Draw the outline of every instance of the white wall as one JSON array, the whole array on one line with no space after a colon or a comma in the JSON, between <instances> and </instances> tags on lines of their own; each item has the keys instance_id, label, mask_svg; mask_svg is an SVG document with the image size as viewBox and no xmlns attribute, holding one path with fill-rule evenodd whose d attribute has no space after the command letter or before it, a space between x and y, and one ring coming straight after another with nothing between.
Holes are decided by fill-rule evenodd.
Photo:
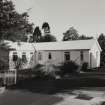
<instances>
[{"instance_id":1,"label":"white wall","mask_svg":"<svg viewBox=\"0 0 105 105\"><path fill-rule=\"evenodd\" d=\"M57 64L63 62L64 58L63 60L63 52L62 51L38 51L37 53L36 60L37 58L37 63L39 63L44 64L49 62L50 63ZM40 52L42 55L42 60L38 60L38 53ZM48 57L49 53L51 53L52 58L50 60Z\"/></svg>"},{"instance_id":2,"label":"white wall","mask_svg":"<svg viewBox=\"0 0 105 105\"><path fill-rule=\"evenodd\" d=\"M80 51L79 50L75 51L66 50L64 51L38 51L37 54L37 58L36 56L37 62L38 63L45 64L46 62L49 63L55 64L59 64L63 62L64 62L64 52L70 52L70 60L75 61L79 66L81 64L80 55ZM89 63L89 51L88 50L84 50L83 52L84 60L83 62L85 62ZM41 52L42 56L42 60L39 61L38 58L38 53ZM52 57L52 58L50 61L48 58L48 54L51 53Z\"/></svg>"},{"instance_id":3,"label":"white wall","mask_svg":"<svg viewBox=\"0 0 105 105\"><path fill-rule=\"evenodd\" d=\"M12 70L15 68L15 65L13 61L13 52L17 52L18 57L21 58L22 58L22 53L25 52L26 53L27 63L22 67L25 68L30 68L31 63L30 65L30 63L32 58L32 56L31 52L35 53L34 52L34 51L29 50L31 51L24 51L20 50L17 51L13 50L15 51L10 51L9 54L9 69ZM33 62L32 61L32 63L33 63Z\"/></svg>"},{"instance_id":4,"label":"white wall","mask_svg":"<svg viewBox=\"0 0 105 105\"><path fill-rule=\"evenodd\" d=\"M101 66L100 65L100 51L96 43L95 43L92 48L91 47L90 54L93 56L90 58L92 63L91 64L92 69L93 68Z\"/></svg>"},{"instance_id":5,"label":"white wall","mask_svg":"<svg viewBox=\"0 0 105 105\"><path fill-rule=\"evenodd\" d=\"M32 50L26 51L22 50L18 50L16 51L10 51L9 56L9 61L10 69L13 69L14 67L14 65L12 61L13 53L13 52L17 52L17 53L20 58L22 57L22 53L25 52L26 52L27 61L28 61L26 65L25 64L25 68L29 68L33 67L37 64L39 63L44 64L47 62L47 63L51 63L57 65L55 64L59 64L63 62L64 62L64 52L70 52L70 60L74 61L79 65L81 65L80 52L80 50L71 51L73 50L71 50L67 51L69 50L61 51L40 51L35 52ZM87 62L89 65L90 66L91 66L94 68L94 67L98 67L100 64L100 52L96 44L95 43L90 51L88 50L83 50L83 62ZM42 55L42 60L39 61L38 58L38 53L40 52ZM90 64L90 52L92 55L92 65L91 65ZM52 57L49 61L48 57L49 53L51 53ZM29 53L33 52L34 54L33 56ZM98 52L98 57L96 56L96 52Z\"/></svg>"}]
</instances>

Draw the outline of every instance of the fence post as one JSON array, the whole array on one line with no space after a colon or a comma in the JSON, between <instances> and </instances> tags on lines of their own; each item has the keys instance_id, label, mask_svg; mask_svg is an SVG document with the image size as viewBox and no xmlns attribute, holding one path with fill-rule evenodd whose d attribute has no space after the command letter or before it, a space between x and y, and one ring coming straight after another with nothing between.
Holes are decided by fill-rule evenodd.
<instances>
[{"instance_id":1,"label":"fence post","mask_svg":"<svg viewBox=\"0 0 105 105\"><path fill-rule=\"evenodd\" d=\"M4 72L3 77L3 84L6 85L6 72Z\"/></svg>"},{"instance_id":2,"label":"fence post","mask_svg":"<svg viewBox=\"0 0 105 105\"><path fill-rule=\"evenodd\" d=\"M14 81L16 85L17 79L17 70L15 70L15 81Z\"/></svg>"}]
</instances>

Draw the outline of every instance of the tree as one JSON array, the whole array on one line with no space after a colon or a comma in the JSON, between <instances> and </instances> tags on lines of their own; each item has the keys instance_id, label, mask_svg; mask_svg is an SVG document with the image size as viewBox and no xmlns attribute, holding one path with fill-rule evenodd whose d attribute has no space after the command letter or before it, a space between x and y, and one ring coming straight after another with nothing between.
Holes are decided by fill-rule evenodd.
<instances>
[{"instance_id":1,"label":"tree","mask_svg":"<svg viewBox=\"0 0 105 105\"><path fill-rule=\"evenodd\" d=\"M46 22L44 22L42 26L43 31L44 29L44 34L50 33L50 27L48 23Z\"/></svg>"},{"instance_id":2,"label":"tree","mask_svg":"<svg viewBox=\"0 0 105 105\"><path fill-rule=\"evenodd\" d=\"M50 34L47 34L43 36L42 35L41 42L56 42L57 41L55 36L54 36Z\"/></svg>"},{"instance_id":3,"label":"tree","mask_svg":"<svg viewBox=\"0 0 105 105\"><path fill-rule=\"evenodd\" d=\"M8 44L9 43L4 43L3 41L1 42L0 43L0 70L7 70L9 67L9 55L8 55L10 47Z\"/></svg>"},{"instance_id":4,"label":"tree","mask_svg":"<svg viewBox=\"0 0 105 105\"><path fill-rule=\"evenodd\" d=\"M33 24L31 23L29 23L28 18L29 17L27 13L27 12L20 14L15 10L15 7L12 1L6 0L0 0L0 39L6 39L14 41L18 40L25 41L27 38L26 34L27 35L28 33L32 33L33 28Z\"/></svg>"},{"instance_id":5,"label":"tree","mask_svg":"<svg viewBox=\"0 0 105 105\"><path fill-rule=\"evenodd\" d=\"M37 26L34 31L33 36L33 42L39 42L41 39L41 31L38 26Z\"/></svg>"},{"instance_id":6,"label":"tree","mask_svg":"<svg viewBox=\"0 0 105 105\"><path fill-rule=\"evenodd\" d=\"M64 37L63 35L63 41L73 40L77 40L79 36L78 32L74 27L70 27L69 30L67 30L64 34L63 32Z\"/></svg>"},{"instance_id":7,"label":"tree","mask_svg":"<svg viewBox=\"0 0 105 105\"><path fill-rule=\"evenodd\" d=\"M98 38L98 41L102 49L101 56L101 66L105 66L105 35L102 33L101 33Z\"/></svg>"},{"instance_id":8,"label":"tree","mask_svg":"<svg viewBox=\"0 0 105 105\"><path fill-rule=\"evenodd\" d=\"M85 35L81 35L81 37L80 35L78 39L81 40L92 39L93 39L92 35L91 37Z\"/></svg>"}]
</instances>

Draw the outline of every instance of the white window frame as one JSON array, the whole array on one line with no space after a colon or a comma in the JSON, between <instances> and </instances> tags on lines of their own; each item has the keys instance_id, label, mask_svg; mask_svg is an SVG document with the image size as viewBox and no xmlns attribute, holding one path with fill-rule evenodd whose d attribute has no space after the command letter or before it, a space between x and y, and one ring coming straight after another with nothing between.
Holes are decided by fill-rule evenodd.
<instances>
[{"instance_id":1,"label":"white window frame","mask_svg":"<svg viewBox=\"0 0 105 105\"><path fill-rule=\"evenodd\" d=\"M70 61L70 53L71 52L67 51L65 52L64 53L64 60L66 61ZM68 57L67 58L67 56L68 56ZM69 58L69 59L68 60L68 58Z\"/></svg>"}]
</instances>

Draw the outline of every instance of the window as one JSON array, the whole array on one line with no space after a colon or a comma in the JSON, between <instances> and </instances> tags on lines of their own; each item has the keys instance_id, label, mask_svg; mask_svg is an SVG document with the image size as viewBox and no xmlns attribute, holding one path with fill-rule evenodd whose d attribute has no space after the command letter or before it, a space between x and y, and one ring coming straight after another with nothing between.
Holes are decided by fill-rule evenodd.
<instances>
[{"instance_id":1,"label":"window","mask_svg":"<svg viewBox=\"0 0 105 105\"><path fill-rule=\"evenodd\" d=\"M22 54L22 60L23 62L27 61L26 54L24 51Z\"/></svg>"},{"instance_id":2,"label":"window","mask_svg":"<svg viewBox=\"0 0 105 105\"><path fill-rule=\"evenodd\" d=\"M18 57L17 52L13 52L13 60L14 62L17 61Z\"/></svg>"},{"instance_id":3,"label":"window","mask_svg":"<svg viewBox=\"0 0 105 105\"><path fill-rule=\"evenodd\" d=\"M40 51L38 55L38 60L42 60L42 56Z\"/></svg>"},{"instance_id":4,"label":"window","mask_svg":"<svg viewBox=\"0 0 105 105\"><path fill-rule=\"evenodd\" d=\"M82 62L84 58L83 54L83 51L80 52L80 58Z\"/></svg>"},{"instance_id":5,"label":"window","mask_svg":"<svg viewBox=\"0 0 105 105\"><path fill-rule=\"evenodd\" d=\"M51 59L52 57L50 52L48 58Z\"/></svg>"},{"instance_id":6,"label":"window","mask_svg":"<svg viewBox=\"0 0 105 105\"><path fill-rule=\"evenodd\" d=\"M69 61L70 59L70 52L65 52L65 61Z\"/></svg>"}]
</instances>

